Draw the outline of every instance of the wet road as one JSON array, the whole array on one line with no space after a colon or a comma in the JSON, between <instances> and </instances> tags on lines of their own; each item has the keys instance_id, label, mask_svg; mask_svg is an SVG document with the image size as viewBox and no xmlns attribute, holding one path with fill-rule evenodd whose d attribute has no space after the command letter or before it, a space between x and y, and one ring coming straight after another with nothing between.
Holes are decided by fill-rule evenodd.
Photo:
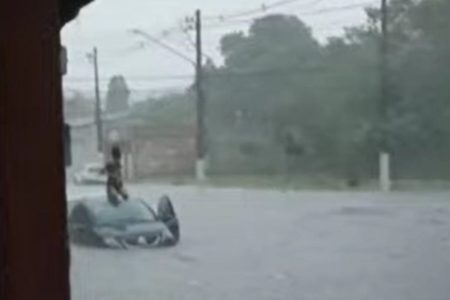
<instances>
[{"instance_id":1,"label":"wet road","mask_svg":"<svg viewBox=\"0 0 450 300\"><path fill-rule=\"evenodd\" d=\"M182 240L178 247L166 249L101 250L72 246L72 300L184 300L221 299L270 300L276 299L329 300L446 300L450 299L450 193L395 193L387 195L380 193L246 191L235 189L203 189L192 187L161 187L145 185L129 186L130 193L156 200L164 191L172 197L181 220ZM96 188L72 188L68 191L69 195L95 192Z\"/></svg>"}]
</instances>

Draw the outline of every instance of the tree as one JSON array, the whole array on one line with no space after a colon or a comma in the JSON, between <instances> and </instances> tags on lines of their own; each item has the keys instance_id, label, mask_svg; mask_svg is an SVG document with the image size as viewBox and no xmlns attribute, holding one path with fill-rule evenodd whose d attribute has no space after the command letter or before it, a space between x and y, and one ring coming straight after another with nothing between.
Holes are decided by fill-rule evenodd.
<instances>
[{"instance_id":1,"label":"tree","mask_svg":"<svg viewBox=\"0 0 450 300\"><path fill-rule=\"evenodd\" d=\"M297 170L304 171L306 165L321 174L326 173L349 176L362 175L366 177L375 176L377 167L377 150L381 139L388 137L387 142L394 155L395 174L414 174L425 177L429 170L450 176L450 163L445 164L450 148L450 67L450 40L448 36L450 29L450 2L446 0L391 0L389 6L389 94L387 116L380 122L378 104L380 100L380 8L367 8L367 21L364 25L347 28L344 35L331 38L325 43L321 44L316 40L307 26L295 16L281 15L271 15L255 20L247 32L236 32L223 36L220 47L224 60L223 66L215 66L210 61L205 67L205 78L207 97L207 121L210 137L219 139L225 136L239 136L240 142L267 139L277 147L289 149L302 149L298 153L306 159L297 161Z\"/></svg>"},{"instance_id":2,"label":"tree","mask_svg":"<svg viewBox=\"0 0 450 300\"><path fill-rule=\"evenodd\" d=\"M109 83L108 88L106 103L106 113L116 113L125 111L129 109L129 101L130 91L124 77L120 75L112 77Z\"/></svg>"},{"instance_id":3,"label":"tree","mask_svg":"<svg viewBox=\"0 0 450 300\"><path fill-rule=\"evenodd\" d=\"M216 110L225 120L232 121L237 110L246 111L249 118L260 119L268 119L279 118L278 114L290 111L289 104L298 101L294 95L294 91L298 90L298 78L306 79L309 68L315 68L320 59L320 50L319 45L312 35L309 28L295 16L274 15L255 20L250 28L248 34L236 33L224 36L221 41L221 49L226 65L211 73L208 81L210 88L208 94L216 106ZM286 107L284 112L277 111L282 107ZM281 100L287 105L278 105Z\"/></svg>"}]
</instances>

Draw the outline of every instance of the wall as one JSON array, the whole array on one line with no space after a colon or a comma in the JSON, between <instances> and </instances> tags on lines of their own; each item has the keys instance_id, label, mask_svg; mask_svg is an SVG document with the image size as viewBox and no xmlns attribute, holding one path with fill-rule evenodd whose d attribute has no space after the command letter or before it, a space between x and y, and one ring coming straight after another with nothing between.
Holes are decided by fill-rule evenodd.
<instances>
[{"instance_id":1,"label":"wall","mask_svg":"<svg viewBox=\"0 0 450 300\"><path fill-rule=\"evenodd\" d=\"M139 178L143 178L151 176L172 175L189 175L194 173L195 159L196 155L195 146L195 138L188 136L176 136L168 137L162 136L149 139L134 140L132 148L135 177Z\"/></svg>"}]
</instances>

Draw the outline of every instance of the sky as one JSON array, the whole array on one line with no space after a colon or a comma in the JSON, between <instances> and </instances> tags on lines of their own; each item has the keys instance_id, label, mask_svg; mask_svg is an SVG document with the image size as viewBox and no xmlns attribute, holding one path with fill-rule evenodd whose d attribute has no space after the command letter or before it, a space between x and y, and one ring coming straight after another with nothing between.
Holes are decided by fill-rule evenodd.
<instances>
[{"instance_id":1,"label":"sky","mask_svg":"<svg viewBox=\"0 0 450 300\"><path fill-rule=\"evenodd\" d=\"M185 56L195 58L195 52L191 41L194 37L194 33L185 34L180 28L186 18L194 15L196 9L201 9L203 24L203 46L205 54L213 58L216 64L220 64L222 59L218 48L221 36L236 31L247 31L250 24L249 20L269 14L278 13L296 15L308 25L319 40L325 41L327 37L343 34L343 28L360 24L365 21L364 7L378 5L380 0L213 0L97 0L82 9L78 17L63 28L62 35L62 44L68 48L68 73L63 80L66 94L76 90L89 95L94 91L93 78L93 67L87 58L87 54L97 47L98 51L100 86L103 95L106 91L109 77L120 74L126 77L134 98L144 98L149 94L160 94L183 89L191 83L194 70L192 64L158 45L130 32L133 28L141 30L169 45ZM244 11L244 16L234 16ZM218 17L223 15L223 21Z\"/></svg>"}]
</instances>

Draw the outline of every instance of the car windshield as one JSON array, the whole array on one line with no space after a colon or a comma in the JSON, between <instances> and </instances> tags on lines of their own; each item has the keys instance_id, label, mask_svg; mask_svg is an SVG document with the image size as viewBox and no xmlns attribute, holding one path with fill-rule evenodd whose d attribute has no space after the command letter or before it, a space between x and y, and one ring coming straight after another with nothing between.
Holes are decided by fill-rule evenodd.
<instances>
[{"instance_id":1,"label":"car windshield","mask_svg":"<svg viewBox=\"0 0 450 300\"><path fill-rule=\"evenodd\" d=\"M126 223L133 223L150 222L155 221L155 217L144 205L137 201L129 201L120 204L119 206L113 206L106 202L99 205L94 208L94 212L95 218L97 225L120 225Z\"/></svg>"}]
</instances>

